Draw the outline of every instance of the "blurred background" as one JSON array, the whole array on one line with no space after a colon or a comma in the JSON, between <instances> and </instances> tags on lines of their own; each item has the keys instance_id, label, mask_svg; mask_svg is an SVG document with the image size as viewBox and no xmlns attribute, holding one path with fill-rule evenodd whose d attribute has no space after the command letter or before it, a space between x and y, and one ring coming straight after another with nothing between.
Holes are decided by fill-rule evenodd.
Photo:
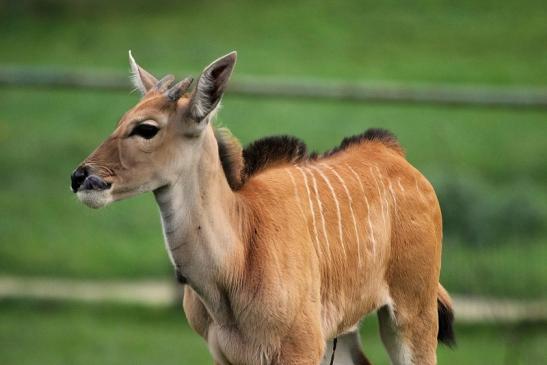
<instances>
[{"instance_id":1,"label":"blurred background","mask_svg":"<svg viewBox=\"0 0 547 365\"><path fill-rule=\"evenodd\" d=\"M389 128L400 138L410 161L430 179L438 192L444 215L445 238L441 281L456 299L458 346L454 349L438 348L440 364L546 364L547 360L547 10L546 1L322 1L170 1L0 0L0 364L92 364L211 364L205 343L187 326L162 240L159 216L151 193L94 212L80 204L69 190L69 174L113 129L119 117L139 99L128 83L127 51L131 49L139 64L157 75L195 76L214 59L234 49L239 53L238 65L218 119L246 144L265 135L290 134L303 138L314 150L333 148L344 137L372 127ZM377 334L376 316L369 317L362 327L363 348L374 364L389 364Z\"/></svg>"}]
</instances>

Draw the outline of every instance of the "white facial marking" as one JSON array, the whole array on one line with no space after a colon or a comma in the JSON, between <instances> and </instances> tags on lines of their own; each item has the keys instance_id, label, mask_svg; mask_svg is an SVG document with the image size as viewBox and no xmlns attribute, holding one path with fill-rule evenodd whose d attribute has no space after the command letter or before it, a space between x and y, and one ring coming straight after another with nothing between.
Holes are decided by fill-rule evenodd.
<instances>
[{"instance_id":1,"label":"white facial marking","mask_svg":"<svg viewBox=\"0 0 547 365\"><path fill-rule=\"evenodd\" d=\"M308 202L309 204L312 217L312 221L314 232L315 239L314 243L316 247L318 247L319 239L318 240L317 226L315 216L314 209L309 188L306 174L303 170L303 169L298 166L295 167L300 171L304 179L304 183L305 185L308 198Z\"/></svg>"},{"instance_id":2,"label":"white facial marking","mask_svg":"<svg viewBox=\"0 0 547 365\"><path fill-rule=\"evenodd\" d=\"M353 208L353 201L348 188L342 178L335 169L330 166L324 164L322 165L326 167L332 171L342 186L345 192L348 199L349 207L352 218L357 245L358 255L358 266L361 267L360 240L356 220Z\"/></svg>"},{"instance_id":3,"label":"white facial marking","mask_svg":"<svg viewBox=\"0 0 547 365\"><path fill-rule=\"evenodd\" d=\"M330 257L330 246L328 238L328 234L326 226L326 223L323 212L323 205L320 199L319 193L316 180L314 175L312 171L306 169L306 173L308 171L311 176L313 184L313 188L316 196L317 203L319 207L319 210L322 223L322 227L325 241L329 255Z\"/></svg>"},{"instance_id":4,"label":"white facial marking","mask_svg":"<svg viewBox=\"0 0 547 365\"><path fill-rule=\"evenodd\" d=\"M371 249L373 256L375 253L375 249L376 243L374 235L373 227L371 219L370 208L369 202L367 197L366 196L365 190L362 182L359 176L355 170L350 166L347 163L346 165L352 173L358 182L364 198L367 208L367 221L370 234L370 241L372 246Z\"/></svg>"},{"instance_id":5,"label":"white facial marking","mask_svg":"<svg viewBox=\"0 0 547 365\"><path fill-rule=\"evenodd\" d=\"M317 171L325 182L330 191L332 196L335 203L338 221L339 233L339 237L340 243L344 253L344 256L347 257L347 255L345 249L343 237L342 222L341 212L339 202L337 198L336 194L329 180L328 179L320 169L315 166L310 167Z\"/></svg>"},{"instance_id":6,"label":"white facial marking","mask_svg":"<svg viewBox=\"0 0 547 365\"><path fill-rule=\"evenodd\" d=\"M103 207L113 201L112 195L110 190L103 190L99 191L95 190L82 190L77 192L77 196L80 201L89 207L96 209Z\"/></svg>"}]
</instances>

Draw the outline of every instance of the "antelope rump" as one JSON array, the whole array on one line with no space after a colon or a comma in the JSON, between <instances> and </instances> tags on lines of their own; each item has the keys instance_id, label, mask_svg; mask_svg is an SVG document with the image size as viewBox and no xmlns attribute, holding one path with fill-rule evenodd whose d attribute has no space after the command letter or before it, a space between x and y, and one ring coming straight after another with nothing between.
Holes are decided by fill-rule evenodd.
<instances>
[{"instance_id":1,"label":"antelope rump","mask_svg":"<svg viewBox=\"0 0 547 365\"><path fill-rule=\"evenodd\" d=\"M243 148L227 129L216 128L211 124L237 59L234 51L207 65L192 90L193 79L189 77L177 83L170 74L159 80L138 65L130 54L133 84L142 94L141 100L121 118L112 134L78 166L71 176L72 189L83 203L94 208L145 192L153 192L160 211L165 244L178 279L184 286L183 306L191 327L206 340L215 364L327 364L333 339L339 338L335 364L369 364L360 347L358 328L360 319L377 310L381 338L393 364L436 364L437 341L453 344L451 299L439 282L441 259L442 219L437 197L428 180L406 160L404 152L396 138L386 130L372 129L360 135L344 139L339 147L323 154L308 153L305 144L296 138L285 136L263 138Z\"/></svg>"}]
</instances>

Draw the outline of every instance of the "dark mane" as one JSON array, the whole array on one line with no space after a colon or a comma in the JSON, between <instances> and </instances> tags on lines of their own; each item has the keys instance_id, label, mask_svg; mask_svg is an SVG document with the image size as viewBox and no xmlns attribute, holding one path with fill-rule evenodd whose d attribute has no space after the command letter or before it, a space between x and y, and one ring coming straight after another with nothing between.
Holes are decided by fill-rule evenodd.
<instances>
[{"instance_id":1,"label":"dark mane","mask_svg":"<svg viewBox=\"0 0 547 365\"><path fill-rule=\"evenodd\" d=\"M302 140L291 136L284 135L276 136L266 137L253 142L246 147L243 151L244 166L243 175L245 180L254 175L262 171L277 165L299 162L308 158L306 145Z\"/></svg>"},{"instance_id":2,"label":"dark mane","mask_svg":"<svg viewBox=\"0 0 547 365\"><path fill-rule=\"evenodd\" d=\"M305 143L298 138L286 135L266 137L253 142L243 149L237 139L226 128L219 128L214 131L218 144L220 160L229 185L234 190L238 190L253 176L263 171L280 165L296 163L308 160L314 160L332 156L345 150L351 146L369 142L376 141L404 156L404 151L394 134L384 129L369 129L362 134L344 138L339 146L322 154L313 153L309 154Z\"/></svg>"},{"instance_id":3,"label":"dark mane","mask_svg":"<svg viewBox=\"0 0 547 365\"><path fill-rule=\"evenodd\" d=\"M330 156L338 153L347 149L348 147L366 142L367 141L377 141L394 150L404 157L405 153L396 136L391 132L385 129L377 128L372 128L365 131L364 133L344 138L339 146L323 154L322 156Z\"/></svg>"},{"instance_id":4,"label":"dark mane","mask_svg":"<svg viewBox=\"0 0 547 365\"><path fill-rule=\"evenodd\" d=\"M243 184L242 177L242 172L244 167L244 163L242 151L242 148L239 142L231 133L227 128L215 128L215 136L217 140L219 156L223 170L229 185L233 191L240 189Z\"/></svg>"}]
</instances>

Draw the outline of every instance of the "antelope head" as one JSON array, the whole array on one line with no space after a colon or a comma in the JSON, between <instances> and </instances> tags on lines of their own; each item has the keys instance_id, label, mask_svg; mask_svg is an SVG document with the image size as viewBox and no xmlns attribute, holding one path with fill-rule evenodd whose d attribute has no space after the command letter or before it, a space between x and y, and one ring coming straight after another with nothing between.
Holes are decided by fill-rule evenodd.
<instances>
[{"instance_id":1,"label":"antelope head","mask_svg":"<svg viewBox=\"0 0 547 365\"><path fill-rule=\"evenodd\" d=\"M170 185L189 172L199 159L204 131L221 100L223 93L236 61L236 52L230 53L218 59L205 68L192 91L189 91L193 80L190 76L175 84L173 75L168 75L159 80L136 63L130 52L129 56L133 83L142 96L141 100L121 118L112 134L88 157L75 169L71 176L71 189L85 205L94 208L100 208L111 202Z\"/></svg>"}]
</instances>

